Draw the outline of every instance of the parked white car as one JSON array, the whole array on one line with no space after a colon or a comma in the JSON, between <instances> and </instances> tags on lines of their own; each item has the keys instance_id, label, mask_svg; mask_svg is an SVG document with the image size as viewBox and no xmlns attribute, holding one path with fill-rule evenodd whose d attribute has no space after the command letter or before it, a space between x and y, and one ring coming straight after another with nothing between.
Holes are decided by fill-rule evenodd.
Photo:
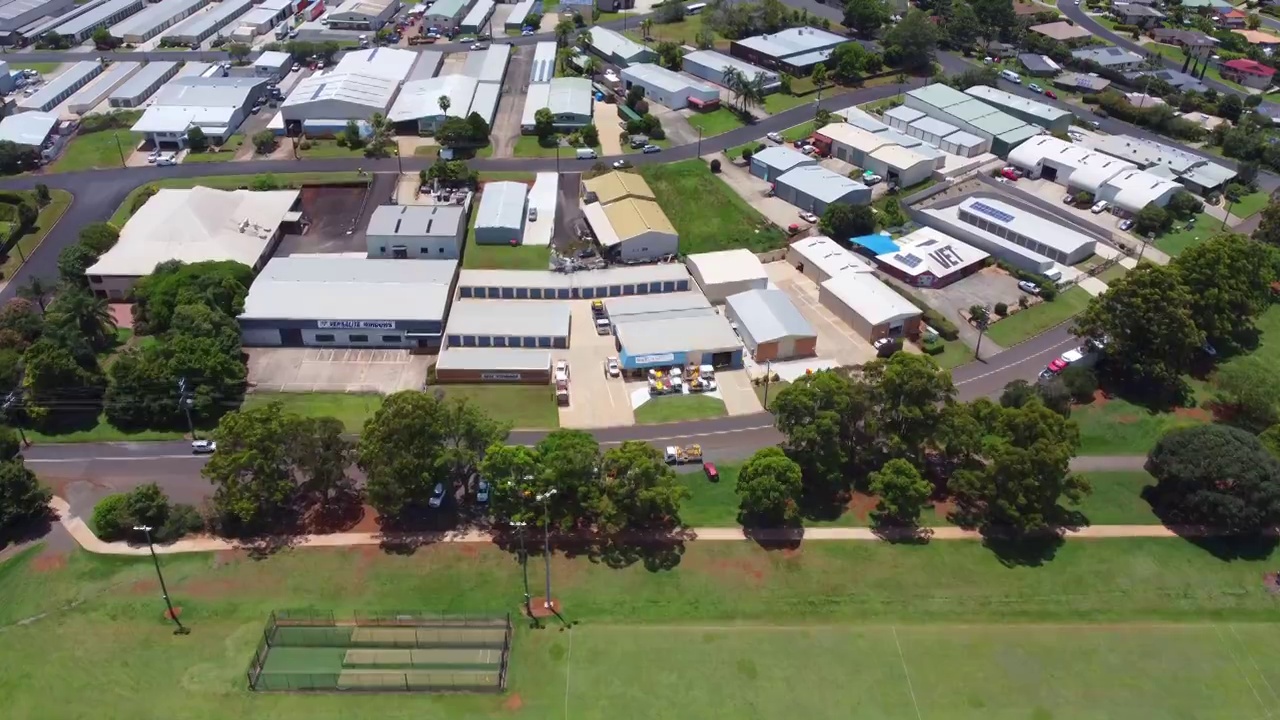
<instances>
[{"instance_id":1,"label":"parked white car","mask_svg":"<svg viewBox=\"0 0 1280 720\"><path fill-rule=\"evenodd\" d=\"M767 139L775 143L782 144L784 141L782 137L779 133L771 132L766 135Z\"/></svg>"},{"instance_id":2,"label":"parked white car","mask_svg":"<svg viewBox=\"0 0 1280 720\"><path fill-rule=\"evenodd\" d=\"M817 223L819 220L818 216L810 212L804 211L799 212L799 217L804 221L810 223Z\"/></svg>"},{"instance_id":3,"label":"parked white car","mask_svg":"<svg viewBox=\"0 0 1280 720\"><path fill-rule=\"evenodd\" d=\"M620 365L617 357L608 357L605 363L606 375L615 378L620 376Z\"/></svg>"},{"instance_id":4,"label":"parked white car","mask_svg":"<svg viewBox=\"0 0 1280 720\"><path fill-rule=\"evenodd\" d=\"M569 366L566 360L561 359L556 361L555 370L555 375L556 379L560 379L569 380Z\"/></svg>"},{"instance_id":5,"label":"parked white car","mask_svg":"<svg viewBox=\"0 0 1280 720\"><path fill-rule=\"evenodd\" d=\"M155 162L156 166L163 166L176 165L177 161L176 154L172 153L166 153L159 156Z\"/></svg>"},{"instance_id":6,"label":"parked white car","mask_svg":"<svg viewBox=\"0 0 1280 720\"><path fill-rule=\"evenodd\" d=\"M210 454L216 452L216 442L209 440L194 440L191 444L192 452L195 454Z\"/></svg>"},{"instance_id":7,"label":"parked white car","mask_svg":"<svg viewBox=\"0 0 1280 720\"><path fill-rule=\"evenodd\" d=\"M1100 201L1091 206L1091 213L1096 214L1100 214L1108 209L1109 205L1108 201Z\"/></svg>"}]
</instances>

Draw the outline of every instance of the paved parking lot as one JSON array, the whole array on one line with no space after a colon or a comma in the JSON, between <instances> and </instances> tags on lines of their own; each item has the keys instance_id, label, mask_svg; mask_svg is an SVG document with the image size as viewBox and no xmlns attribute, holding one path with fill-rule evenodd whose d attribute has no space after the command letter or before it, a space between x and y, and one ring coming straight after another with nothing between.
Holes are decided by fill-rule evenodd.
<instances>
[{"instance_id":1,"label":"paved parking lot","mask_svg":"<svg viewBox=\"0 0 1280 720\"><path fill-rule=\"evenodd\" d=\"M1068 191L1065 186L1043 178L1034 180L1023 178L1012 186L1021 191L1035 195L1044 200L1052 203L1082 220L1089 226L1097 228L1123 238L1129 235L1117 227L1123 218L1108 212L1093 214L1088 206L1078 208L1062 202ZM1132 244L1132 238L1128 239Z\"/></svg>"},{"instance_id":2,"label":"paved parking lot","mask_svg":"<svg viewBox=\"0 0 1280 720\"><path fill-rule=\"evenodd\" d=\"M607 378L604 369L605 358L618 355L612 335L598 335L595 330L589 301L572 301L571 306L571 332L569 349L556 351L555 358L568 358L570 366L570 406L559 408L560 427L577 428L595 428L633 425L635 421L625 383L619 378Z\"/></svg>"},{"instance_id":3,"label":"paved parking lot","mask_svg":"<svg viewBox=\"0 0 1280 720\"><path fill-rule=\"evenodd\" d=\"M793 224L798 224L803 229L810 226L800 219L798 208L779 198L765 195L770 186L768 182L751 174L745 165L740 165L722 160L720 176L738 195L772 222L784 229ZM707 155L706 159L718 159L713 155Z\"/></svg>"},{"instance_id":4,"label":"paved parking lot","mask_svg":"<svg viewBox=\"0 0 1280 720\"><path fill-rule=\"evenodd\" d=\"M763 409L751 383L746 370L735 370L731 371L718 371L715 376L717 381L719 394L725 405L727 414L731 416L736 415L745 415L761 412Z\"/></svg>"},{"instance_id":5,"label":"paved parking lot","mask_svg":"<svg viewBox=\"0 0 1280 720\"><path fill-rule=\"evenodd\" d=\"M801 313L813 327L818 337L817 352L820 358L832 358L840 365L860 365L875 359L876 353L870 342L858 335L846 324L819 303L819 286L785 261L765 264L766 271L772 283L787 293Z\"/></svg>"},{"instance_id":6,"label":"paved parking lot","mask_svg":"<svg viewBox=\"0 0 1280 720\"><path fill-rule=\"evenodd\" d=\"M424 355L413 355L407 350L348 349L331 348L246 348L249 386L258 390L284 392L367 392L390 393L408 389L420 389L424 386L431 357Z\"/></svg>"},{"instance_id":7,"label":"paved parking lot","mask_svg":"<svg viewBox=\"0 0 1280 720\"><path fill-rule=\"evenodd\" d=\"M991 308L1002 302L1011 307L1016 306L1023 293L1017 288L1017 279L993 265L942 288L918 288L917 293L933 307L958 326L966 324L967 310L975 304Z\"/></svg>"},{"instance_id":8,"label":"paved parking lot","mask_svg":"<svg viewBox=\"0 0 1280 720\"><path fill-rule=\"evenodd\" d=\"M365 230L373 212L379 204L388 203L395 193L398 176L393 173L373 174L373 182L367 191L369 195L366 203L366 189L361 187L327 186L304 187L301 192L301 202L303 213L310 223L304 235L288 235L283 238L274 255L280 257L296 253L325 253L366 252Z\"/></svg>"}]
</instances>

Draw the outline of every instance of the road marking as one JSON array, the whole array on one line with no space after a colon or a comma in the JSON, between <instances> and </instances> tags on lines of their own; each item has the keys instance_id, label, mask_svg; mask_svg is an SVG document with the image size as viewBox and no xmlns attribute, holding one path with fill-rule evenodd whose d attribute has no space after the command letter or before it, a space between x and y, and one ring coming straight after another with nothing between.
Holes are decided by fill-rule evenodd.
<instances>
[{"instance_id":1,"label":"road marking","mask_svg":"<svg viewBox=\"0 0 1280 720\"><path fill-rule=\"evenodd\" d=\"M922 720L922 714L915 694L907 665L905 661L905 658L895 626L893 626L892 631L899 656L901 665L905 676L909 691L918 720Z\"/></svg>"},{"instance_id":2,"label":"road marking","mask_svg":"<svg viewBox=\"0 0 1280 720\"><path fill-rule=\"evenodd\" d=\"M205 457L191 454L176 455L132 456L89 457L75 458L56 458L34 459L28 458L24 459L25 464L44 463L98 462L105 461L125 461L130 462L142 460L155 460L186 459L205 460Z\"/></svg>"},{"instance_id":3,"label":"road marking","mask_svg":"<svg viewBox=\"0 0 1280 720\"><path fill-rule=\"evenodd\" d=\"M1025 358L991 370L987 372L969 379L956 382L955 385L961 385L985 378L1000 373L1024 363L1038 358L1044 354L1064 345L1073 344L1079 341L1075 338L1070 338L1035 353Z\"/></svg>"}]
</instances>

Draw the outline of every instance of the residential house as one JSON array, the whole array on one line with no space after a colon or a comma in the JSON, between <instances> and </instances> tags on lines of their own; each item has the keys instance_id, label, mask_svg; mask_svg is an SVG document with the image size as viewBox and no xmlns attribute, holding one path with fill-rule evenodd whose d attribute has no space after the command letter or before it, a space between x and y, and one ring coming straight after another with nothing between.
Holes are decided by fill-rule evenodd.
<instances>
[{"instance_id":1,"label":"residential house","mask_svg":"<svg viewBox=\"0 0 1280 720\"><path fill-rule=\"evenodd\" d=\"M1271 85L1276 72L1274 68L1254 60L1241 58L1220 63L1219 72L1225 80L1235 82L1250 88L1265 89Z\"/></svg>"},{"instance_id":2,"label":"residential house","mask_svg":"<svg viewBox=\"0 0 1280 720\"><path fill-rule=\"evenodd\" d=\"M1103 68L1119 72L1137 69L1144 61L1144 57L1133 52L1115 46L1097 46L1073 51L1072 56L1078 61L1095 63Z\"/></svg>"},{"instance_id":3,"label":"residential house","mask_svg":"<svg viewBox=\"0 0 1280 720\"><path fill-rule=\"evenodd\" d=\"M1280 37L1269 33L1256 30L1233 30L1233 32L1242 36L1249 43L1263 50L1263 52L1269 54L1278 46L1280 46Z\"/></svg>"},{"instance_id":4,"label":"residential house","mask_svg":"<svg viewBox=\"0 0 1280 720\"><path fill-rule=\"evenodd\" d=\"M1224 28L1233 29L1243 29L1246 27L1248 14L1239 9L1233 8L1229 11L1215 16L1214 19L1217 25Z\"/></svg>"},{"instance_id":5,"label":"residential house","mask_svg":"<svg viewBox=\"0 0 1280 720\"><path fill-rule=\"evenodd\" d=\"M1112 14L1122 23L1142 27L1158 25L1159 21L1165 17L1163 13L1149 6L1129 3L1113 3L1111 10Z\"/></svg>"},{"instance_id":6,"label":"residential house","mask_svg":"<svg viewBox=\"0 0 1280 720\"><path fill-rule=\"evenodd\" d=\"M1199 57L1206 57L1212 54L1214 49L1218 44L1218 40L1198 30L1194 30L1171 28L1156 28L1150 31L1154 42L1177 46L1188 55Z\"/></svg>"}]
</instances>

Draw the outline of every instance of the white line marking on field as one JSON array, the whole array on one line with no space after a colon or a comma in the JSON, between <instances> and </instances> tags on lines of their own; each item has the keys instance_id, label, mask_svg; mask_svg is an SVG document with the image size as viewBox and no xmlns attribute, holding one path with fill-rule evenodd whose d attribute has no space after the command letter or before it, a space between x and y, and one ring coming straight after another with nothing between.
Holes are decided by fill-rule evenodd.
<instances>
[{"instance_id":1,"label":"white line marking on field","mask_svg":"<svg viewBox=\"0 0 1280 720\"><path fill-rule=\"evenodd\" d=\"M1279 702L1280 699L1270 682L1266 679L1265 675L1248 649L1236 631L1233 625L1228 625L1229 629L1240 645L1243 652L1258 673L1262 681L1266 686L1271 696Z\"/></svg>"},{"instance_id":2,"label":"white line marking on field","mask_svg":"<svg viewBox=\"0 0 1280 720\"><path fill-rule=\"evenodd\" d=\"M1265 718L1270 718L1272 714L1268 706L1263 700L1239 662L1235 654L1227 643L1218 626L1214 623L1213 627L1217 636L1243 678L1265 713Z\"/></svg>"},{"instance_id":3,"label":"white line marking on field","mask_svg":"<svg viewBox=\"0 0 1280 720\"><path fill-rule=\"evenodd\" d=\"M565 719L568 720L569 716L569 710L570 676L573 641L573 629L570 625L569 632L569 645L566 657L566 679L564 703L565 709Z\"/></svg>"},{"instance_id":4,"label":"white line marking on field","mask_svg":"<svg viewBox=\"0 0 1280 720\"><path fill-rule=\"evenodd\" d=\"M895 625L892 629L893 635L910 694L918 720L922 720L922 714L915 694L903 651Z\"/></svg>"}]
</instances>

